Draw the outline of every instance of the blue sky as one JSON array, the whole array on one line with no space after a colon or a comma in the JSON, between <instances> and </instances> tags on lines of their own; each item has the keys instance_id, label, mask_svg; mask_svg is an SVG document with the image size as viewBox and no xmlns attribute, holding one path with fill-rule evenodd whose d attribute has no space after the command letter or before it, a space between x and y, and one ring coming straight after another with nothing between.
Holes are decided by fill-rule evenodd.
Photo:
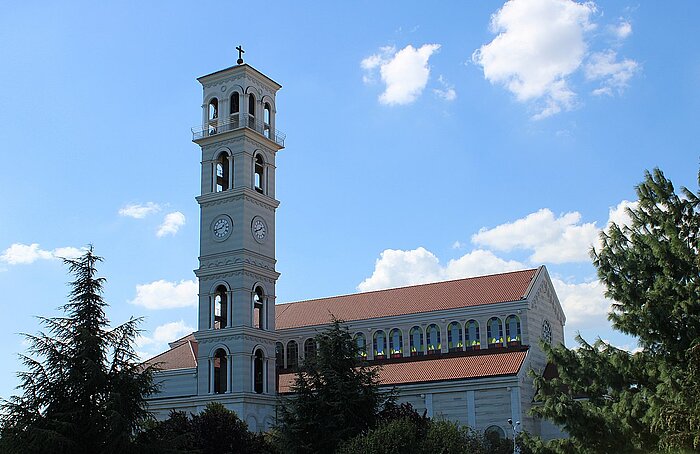
<instances>
[{"instance_id":1,"label":"blue sky","mask_svg":"<svg viewBox=\"0 0 700 454\"><path fill-rule=\"evenodd\" d=\"M611 330L605 316L608 304L586 253L610 218L624 223L623 208L635 200L634 188L646 170L658 166L677 184L696 189L699 158L696 133L700 108L700 41L696 25L700 4L690 1L673 3L612 1L581 4L566 0L515 0L505 5L501 2L448 2L429 8L422 2L355 2L349 3L267 2L264 8L251 3L147 2L13 2L0 17L0 130L3 140L0 170L0 396L8 397L16 384L17 354L25 349L20 332L37 332L37 315L50 316L66 301L68 274L56 256L72 254L90 242L106 260L99 270L108 280L105 294L114 324L136 315L145 317L139 351L147 357L196 326L194 274L198 252L199 147L191 142L190 128L201 121L201 88L195 78L235 64L235 46L244 45L246 61L284 86L277 98L277 127L288 135L277 161L277 216L278 302L282 302L537 266L547 265L567 315L567 344L578 330L591 341L596 335L632 349L635 342Z\"/></svg>"}]
</instances>

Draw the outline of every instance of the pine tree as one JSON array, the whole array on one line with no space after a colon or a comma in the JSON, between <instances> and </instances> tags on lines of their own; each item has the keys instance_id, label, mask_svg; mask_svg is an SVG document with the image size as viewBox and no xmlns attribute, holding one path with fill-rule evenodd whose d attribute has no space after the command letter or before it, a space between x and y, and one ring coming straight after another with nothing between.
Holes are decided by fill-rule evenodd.
<instances>
[{"instance_id":1,"label":"pine tree","mask_svg":"<svg viewBox=\"0 0 700 454\"><path fill-rule=\"evenodd\" d=\"M20 355L26 370L18 373L23 394L1 402L2 414L0 421L0 451L23 453L96 453L131 452L133 433L150 417L145 406L145 397L157 391L152 379L154 367L141 367L133 347L140 320L133 318L111 330L105 312L107 305L102 296L105 279L97 276L96 264L102 261L90 248L78 259L63 259L75 279L70 284L68 303L61 307L65 315L61 317L38 317L45 330L35 335L25 335L30 345L27 355Z\"/></svg>"},{"instance_id":2,"label":"pine tree","mask_svg":"<svg viewBox=\"0 0 700 454\"><path fill-rule=\"evenodd\" d=\"M281 451L293 453L308 453L333 452L340 442L351 438L374 425L378 412L387 401L392 401L392 394L379 391L377 367L370 367L358 358L358 348L347 328L338 320L334 320L330 327L316 336L318 348L315 356L305 360L297 373L291 389L294 395L282 400L280 408L280 423L276 432L277 440Z\"/></svg>"},{"instance_id":3,"label":"pine tree","mask_svg":"<svg viewBox=\"0 0 700 454\"><path fill-rule=\"evenodd\" d=\"M637 187L638 205L627 210L632 222L628 226L612 224L601 234L602 248L591 253L600 279L606 286L606 296L613 301L612 312L608 315L613 327L638 339L641 351L632 354L609 345L599 339L592 346L579 337L577 350L544 346L550 361L557 366L559 377L553 380L536 377L537 397L542 402L533 412L559 424L571 435L570 439L548 443L547 448L559 452L647 452L655 450L700 450L700 405L697 396L700 389L700 196L683 187L679 196L671 183L658 168L651 173L646 172L644 181ZM534 441L532 445L544 452L544 444Z\"/></svg>"}]
</instances>

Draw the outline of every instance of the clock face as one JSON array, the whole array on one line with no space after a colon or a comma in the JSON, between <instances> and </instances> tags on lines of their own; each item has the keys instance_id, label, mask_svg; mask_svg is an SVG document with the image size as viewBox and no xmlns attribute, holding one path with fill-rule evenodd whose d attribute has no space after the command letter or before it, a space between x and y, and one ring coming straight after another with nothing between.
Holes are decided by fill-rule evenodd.
<instances>
[{"instance_id":1,"label":"clock face","mask_svg":"<svg viewBox=\"0 0 700 454\"><path fill-rule=\"evenodd\" d=\"M251 231L253 236L256 241L261 242L266 238L267 232L267 226L264 220L261 217L257 216L253 220L251 226Z\"/></svg>"},{"instance_id":2,"label":"clock face","mask_svg":"<svg viewBox=\"0 0 700 454\"><path fill-rule=\"evenodd\" d=\"M232 228L232 222L228 216L222 215L214 219L211 227L214 238L221 241L225 239L230 235Z\"/></svg>"}]
</instances>

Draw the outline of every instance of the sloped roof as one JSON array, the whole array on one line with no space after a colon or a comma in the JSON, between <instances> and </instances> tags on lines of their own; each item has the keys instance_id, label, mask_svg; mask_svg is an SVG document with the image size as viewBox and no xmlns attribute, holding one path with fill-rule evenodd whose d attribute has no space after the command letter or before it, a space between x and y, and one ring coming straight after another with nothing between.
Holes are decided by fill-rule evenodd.
<instances>
[{"instance_id":1,"label":"sloped roof","mask_svg":"<svg viewBox=\"0 0 700 454\"><path fill-rule=\"evenodd\" d=\"M380 384L386 386L452 380L481 378L510 375L514 375L519 372L527 353L526 348L515 351L506 349L492 353L461 356L454 356L438 357L433 359L391 362L384 363L379 373ZM294 373L279 374L278 383L280 393L289 393L295 377Z\"/></svg>"},{"instance_id":2,"label":"sloped roof","mask_svg":"<svg viewBox=\"0 0 700 454\"><path fill-rule=\"evenodd\" d=\"M192 333L184 338L171 343L172 347L168 350L146 361L144 365L156 365L162 370L170 370L188 368L195 368L197 364L196 358L198 350L198 345Z\"/></svg>"},{"instance_id":3,"label":"sloped roof","mask_svg":"<svg viewBox=\"0 0 700 454\"><path fill-rule=\"evenodd\" d=\"M470 278L346 295L276 305L276 330L328 324L332 316L345 321L351 321L475 306L503 302L516 301L524 299L531 283L537 275L537 269L525 270Z\"/></svg>"}]
</instances>

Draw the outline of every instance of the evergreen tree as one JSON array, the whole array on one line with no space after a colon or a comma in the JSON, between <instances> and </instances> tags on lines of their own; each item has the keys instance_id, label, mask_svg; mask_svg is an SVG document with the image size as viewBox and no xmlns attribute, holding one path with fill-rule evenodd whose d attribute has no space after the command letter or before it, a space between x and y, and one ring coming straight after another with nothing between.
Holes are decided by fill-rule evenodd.
<instances>
[{"instance_id":1,"label":"evergreen tree","mask_svg":"<svg viewBox=\"0 0 700 454\"><path fill-rule=\"evenodd\" d=\"M638 205L628 210L631 220L630 226L612 224L601 234L602 248L591 253L600 279L606 286L606 296L614 301L609 318L615 328L638 339L641 351L633 354L613 347L600 340L591 345L579 337L580 348L576 350L544 346L550 361L557 366L559 377L549 381L537 376L535 383L538 389L536 398L543 403L532 411L563 426L572 438L544 444L535 440L531 444L536 450L553 452L647 452L655 450L700 450L700 406L697 396L700 389L700 272L700 197L684 187L678 196L673 185L658 168L651 173L646 172L644 181L637 187Z\"/></svg>"},{"instance_id":2,"label":"evergreen tree","mask_svg":"<svg viewBox=\"0 0 700 454\"><path fill-rule=\"evenodd\" d=\"M70 285L69 302L62 307L65 317L38 318L46 330L36 335L25 335L30 344L27 355L20 355L27 370L18 373L23 394L1 402L2 414L0 421L0 451L22 453L107 453L131 451L133 434L149 416L143 398L157 390L152 381L153 367L141 367L133 347L140 320L133 318L111 330L105 312L107 305L102 297L104 278L97 276L96 264L103 259L95 255L91 247L78 259L63 259L75 279Z\"/></svg>"},{"instance_id":3,"label":"evergreen tree","mask_svg":"<svg viewBox=\"0 0 700 454\"><path fill-rule=\"evenodd\" d=\"M347 328L338 320L334 320L330 327L315 337L318 347L315 357L306 358L296 375L295 381L291 389L294 395L281 401L279 414L280 422L275 434L281 451L293 453L331 453L341 441L351 438L373 426L383 403L393 400L390 394L381 392L378 386L378 370L358 358L358 348Z\"/></svg>"}]
</instances>

